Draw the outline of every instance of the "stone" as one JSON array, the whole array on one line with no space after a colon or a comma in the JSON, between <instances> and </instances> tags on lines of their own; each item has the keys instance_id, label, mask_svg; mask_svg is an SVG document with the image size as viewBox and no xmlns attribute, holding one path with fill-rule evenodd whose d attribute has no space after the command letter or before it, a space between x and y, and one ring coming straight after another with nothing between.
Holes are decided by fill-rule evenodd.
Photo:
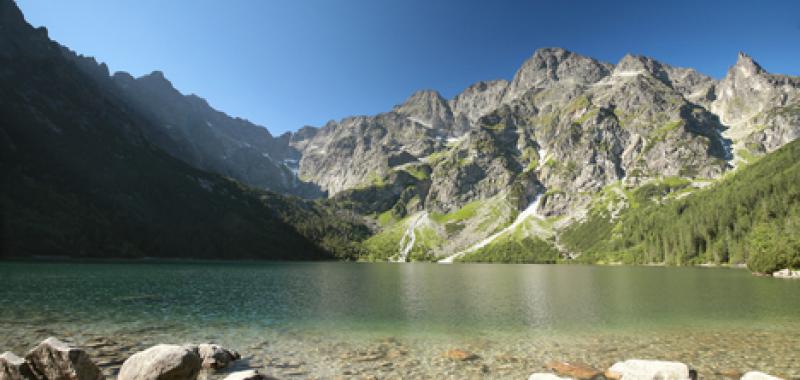
<instances>
[{"instance_id":1,"label":"stone","mask_svg":"<svg viewBox=\"0 0 800 380\"><path fill-rule=\"evenodd\" d=\"M27 353L25 358L32 370L38 377L42 377L49 380L96 380L104 378L100 369L89 357L86 352L78 348L72 347L65 343L53 337L49 337Z\"/></svg>"},{"instance_id":2,"label":"stone","mask_svg":"<svg viewBox=\"0 0 800 380\"><path fill-rule=\"evenodd\" d=\"M590 380L599 378L603 376L603 372L584 363L574 362L553 361L553 362L548 363L546 367L559 375L571 377L580 380Z\"/></svg>"},{"instance_id":3,"label":"stone","mask_svg":"<svg viewBox=\"0 0 800 380\"><path fill-rule=\"evenodd\" d=\"M774 272L773 272L772 276L778 278L796 279L800 279L800 270L791 270L787 268L788 269L784 269Z\"/></svg>"},{"instance_id":4,"label":"stone","mask_svg":"<svg viewBox=\"0 0 800 380\"><path fill-rule=\"evenodd\" d=\"M732 369L721 369L723 370L719 370L715 371L715 375L722 376L720 377L727 378L737 379L741 378L742 374L740 371Z\"/></svg>"},{"instance_id":5,"label":"stone","mask_svg":"<svg viewBox=\"0 0 800 380\"><path fill-rule=\"evenodd\" d=\"M197 346L197 352L202 361L202 367L207 368L220 369L225 368L232 362L240 359L241 357L239 353L215 344L201 344Z\"/></svg>"},{"instance_id":6,"label":"stone","mask_svg":"<svg viewBox=\"0 0 800 380\"><path fill-rule=\"evenodd\" d=\"M459 361L468 361L475 360L479 358L479 356L473 353L460 349L452 349L445 352L444 356L449 359Z\"/></svg>"},{"instance_id":7,"label":"stone","mask_svg":"<svg viewBox=\"0 0 800 380\"><path fill-rule=\"evenodd\" d=\"M118 380L196 380L202 366L202 360L196 352L187 347L175 345L159 344L133 355L123 363L118 376Z\"/></svg>"},{"instance_id":8,"label":"stone","mask_svg":"<svg viewBox=\"0 0 800 380\"><path fill-rule=\"evenodd\" d=\"M225 380L274 380L275 378L260 373L256 370L243 370L245 371L240 371L232 373L223 379Z\"/></svg>"},{"instance_id":9,"label":"stone","mask_svg":"<svg viewBox=\"0 0 800 380\"><path fill-rule=\"evenodd\" d=\"M528 380L571 380L570 378L566 377L561 377L551 373L534 373L529 376Z\"/></svg>"},{"instance_id":10,"label":"stone","mask_svg":"<svg viewBox=\"0 0 800 380\"><path fill-rule=\"evenodd\" d=\"M766 373L755 371L751 371L746 373L741 377L741 380L783 380L782 378L766 374Z\"/></svg>"},{"instance_id":11,"label":"stone","mask_svg":"<svg viewBox=\"0 0 800 380\"><path fill-rule=\"evenodd\" d=\"M23 359L10 352L6 352L0 355L0 379L5 380L14 380L31 379L35 377L28 363Z\"/></svg>"},{"instance_id":12,"label":"stone","mask_svg":"<svg viewBox=\"0 0 800 380\"><path fill-rule=\"evenodd\" d=\"M619 374L619 379L626 380L630 380L634 379L639 380L655 379L662 380L687 380L692 379L689 368L686 364L678 362L643 360L627 360L627 361L615 363L606 373L606 377L610 379L618 379L614 375ZM608 376L609 374L615 377Z\"/></svg>"}]
</instances>

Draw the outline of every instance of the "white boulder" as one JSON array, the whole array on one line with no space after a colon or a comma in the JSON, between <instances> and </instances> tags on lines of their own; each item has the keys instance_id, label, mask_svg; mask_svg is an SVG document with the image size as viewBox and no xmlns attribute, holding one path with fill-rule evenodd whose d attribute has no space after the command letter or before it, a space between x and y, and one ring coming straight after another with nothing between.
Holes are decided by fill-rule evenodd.
<instances>
[{"instance_id":1,"label":"white boulder","mask_svg":"<svg viewBox=\"0 0 800 380\"><path fill-rule=\"evenodd\" d=\"M691 380L689 368L686 364L678 362L643 360L625 360L627 361L615 363L607 372L607 378L609 374L617 375L623 380Z\"/></svg>"},{"instance_id":2,"label":"white boulder","mask_svg":"<svg viewBox=\"0 0 800 380\"><path fill-rule=\"evenodd\" d=\"M160 344L133 355L125 361L120 369L118 380L195 380L200 372L202 361L195 351L184 346Z\"/></svg>"},{"instance_id":3,"label":"white boulder","mask_svg":"<svg viewBox=\"0 0 800 380\"><path fill-rule=\"evenodd\" d=\"M796 279L800 279L800 270L796 270L794 271L787 268L788 269L784 269L774 272L773 272L772 276L778 278Z\"/></svg>"},{"instance_id":4,"label":"white boulder","mask_svg":"<svg viewBox=\"0 0 800 380\"><path fill-rule=\"evenodd\" d=\"M781 378L773 376L764 373L762 372L752 371L744 374L741 378L741 380L784 380Z\"/></svg>"},{"instance_id":5,"label":"white boulder","mask_svg":"<svg viewBox=\"0 0 800 380\"><path fill-rule=\"evenodd\" d=\"M223 379L225 380L274 380L274 378L259 373L255 370L246 370L244 371L240 371L232 373Z\"/></svg>"}]
</instances>

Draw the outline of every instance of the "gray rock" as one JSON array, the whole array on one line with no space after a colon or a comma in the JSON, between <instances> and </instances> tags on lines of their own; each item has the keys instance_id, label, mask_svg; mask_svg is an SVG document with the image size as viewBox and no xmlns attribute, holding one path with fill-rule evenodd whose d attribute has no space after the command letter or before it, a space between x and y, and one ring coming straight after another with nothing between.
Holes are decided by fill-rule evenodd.
<instances>
[{"instance_id":1,"label":"gray rock","mask_svg":"<svg viewBox=\"0 0 800 380\"><path fill-rule=\"evenodd\" d=\"M104 378L100 369L91 359L86 352L78 348L72 347L54 337L50 337L45 340L28 352L25 358L30 365L33 371L38 377L50 380L96 380Z\"/></svg>"},{"instance_id":2,"label":"gray rock","mask_svg":"<svg viewBox=\"0 0 800 380\"><path fill-rule=\"evenodd\" d=\"M30 368L28 363L23 359L10 352L6 352L0 355L0 380L12 380L35 379L34 375Z\"/></svg>"},{"instance_id":3,"label":"gray rock","mask_svg":"<svg viewBox=\"0 0 800 380\"><path fill-rule=\"evenodd\" d=\"M215 344L201 344L197 346L197 352L202 361L202 367L205 368L221 369L227 367L232 362L241 358L240 354L237 352Z\"/></svg>"},{"instance_id":4,"label":"gray rock","mask_svg":"<svg viewBox=\"0 0 800 380\"><path fill-rule=\"evenodd\" d=\"M184 346L160 344L134 354L123 363L118 376L118 380L192 380L196 379L201 369L202 361L196 352Z\"/></svg>"}]
</instances>

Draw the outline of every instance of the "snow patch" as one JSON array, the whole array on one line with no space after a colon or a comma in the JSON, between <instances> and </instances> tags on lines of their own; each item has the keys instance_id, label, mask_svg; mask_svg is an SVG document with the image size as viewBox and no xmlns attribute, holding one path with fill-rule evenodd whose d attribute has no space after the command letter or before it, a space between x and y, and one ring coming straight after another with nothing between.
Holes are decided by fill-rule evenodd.
<instances>
[{"instance_id":1,"label":"snow patch","mask_svg":"<svg viewBox=\"0 0 800 380\"><path fill-rule=\"evenodd\" d=\"M424 212L419 215L410 223L406 230L404 235L400 241L401 245L405 240L406 243L401 250L399 256L395 262L399 262L403 263L407 262L408 255L412 250L416 240L415 230L420 221L427 217L427 212Z\"/></svg>"},{"instance_id":2,"label":"snow patch","mask_svg":"<svg viewBox=\"0 0 800 380\"><path fill-rule=\"evenodd\" d=\"M486 238L466 249L462 251L447 257L438 261L438 263L453 263L455 259L459 258L465 255L476 251L486 246L504 234L515 230L519 225L530 217L534 217L540 220L544 220L544 216L538 215L537 210L541 202L542 194L538 194L532 203L516 217L513 223L496 233Z\"/></svg>"},{"instance_id":3,"label":"snow patch","mask_svg":"<svg viewBox=\"0 0 800 380\"><path fill-rule=\"evenodd\" d=\"M411 121L419 124L427 128L432 129L433 127L432 123L429 122L415 117L409 116L406 118Z\"/></svg>"}]
</instances>

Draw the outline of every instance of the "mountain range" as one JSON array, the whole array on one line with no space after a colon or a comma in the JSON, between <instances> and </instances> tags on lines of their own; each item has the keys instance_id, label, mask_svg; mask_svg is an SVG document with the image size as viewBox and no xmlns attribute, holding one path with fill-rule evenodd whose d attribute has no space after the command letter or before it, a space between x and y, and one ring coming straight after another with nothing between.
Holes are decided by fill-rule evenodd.
<instances>
[{"instance_id":1,"label":"mountain range","mask_svg":"<svg viewBox=\"0 0 800 380\"><path fill-rule=\"evenodd\" d=\"M501 261L550 262L600 256L597 245L638 206L655 207L693 197L731 178L800 136L800 78L769 73L743 52L720 81L688 68L674 67L645 56L627 55L614 65L559 48L538 48L510 80L479 81L449 100L432 90L420 90L389 111L375 115L350 117L275 137L266 128L213 109L202 97L181 94L160 71L137 78L123 72L109 73L107 66L49 40L45 29L28 26L13 1L5 0L0 8L4 124L0 136L4 182L3 201L3 251L10 255L53 253L98 256L192 256L230 258L339 258L380 260ZM727 255L695 256L722 262L747 260ZM593 238L580 228L592 223L602 227ZM188 237L200 233L200 242Z\"/></svg>"}]
</instances>

